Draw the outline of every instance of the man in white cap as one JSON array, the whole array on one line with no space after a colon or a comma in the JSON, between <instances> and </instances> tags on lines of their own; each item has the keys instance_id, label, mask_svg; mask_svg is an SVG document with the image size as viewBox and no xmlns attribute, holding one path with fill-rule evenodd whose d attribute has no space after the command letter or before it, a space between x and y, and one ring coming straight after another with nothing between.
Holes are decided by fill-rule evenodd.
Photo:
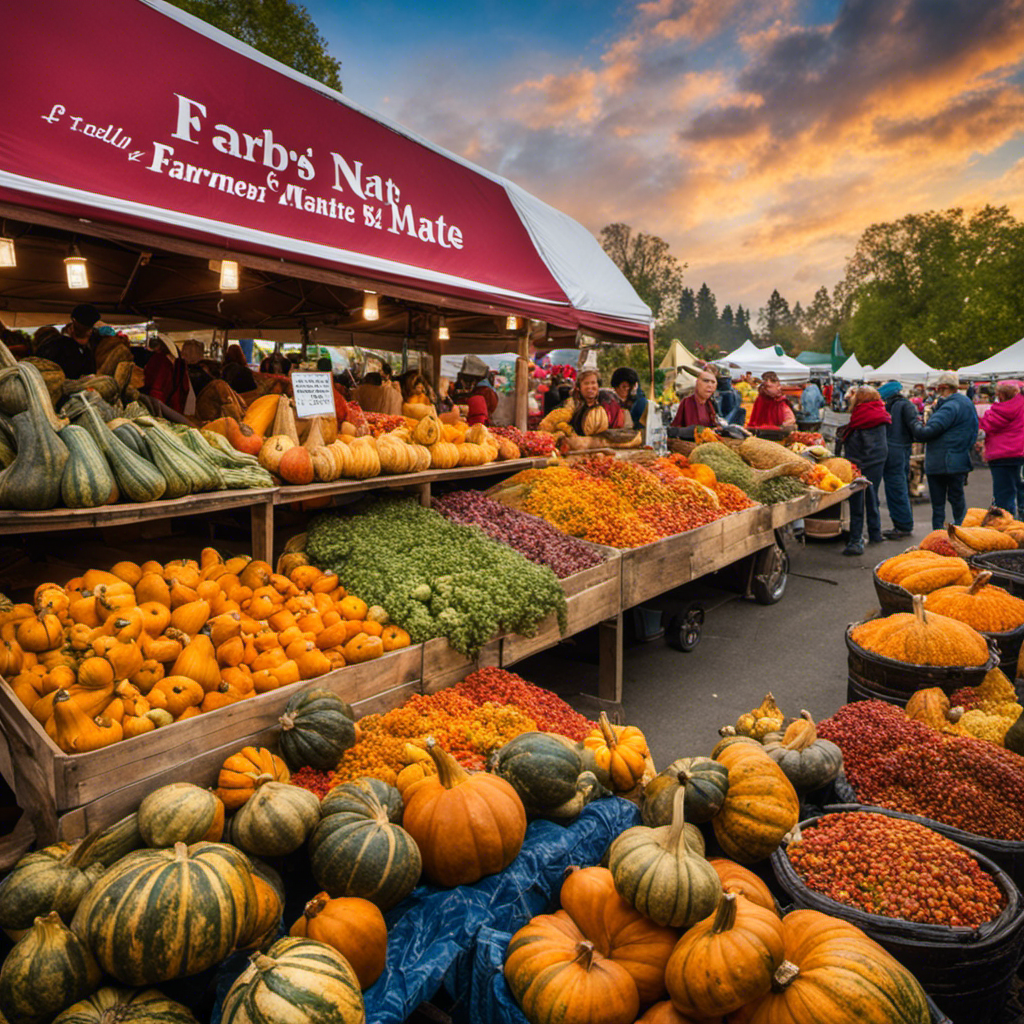
<instances>
[{"instance_id":1,"label":"man in white cap","mask_svg":"<svg viewBox=\"0 0 1024 1024\"><path fill-rule=\"evenodd\" d=\"M925 469L932 508L932 529L941 529L946 525L945 508L947 499L951 507L953 524L960 524L966 512L967 505L964 489L967 476L972 469L971 452L976 442L979 427L974 405L967 397L958 391L959 383L957 372L943 370L936 382L937 402L927 423L917 422L910 427L916 440L925 442Z\"/></svg>"}]
</instances>

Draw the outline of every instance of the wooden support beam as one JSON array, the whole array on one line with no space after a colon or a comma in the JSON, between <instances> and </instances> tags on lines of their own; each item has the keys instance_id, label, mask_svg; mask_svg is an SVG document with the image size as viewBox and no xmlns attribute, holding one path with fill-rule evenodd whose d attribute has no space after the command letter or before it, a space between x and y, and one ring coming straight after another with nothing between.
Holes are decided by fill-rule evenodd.
<instances>
[{"instance_id":1,"label":"wooden support beam","mask_svg":"<svg viewBox=\"0 0 1024 1024\"><path fill-rule=\"evenodd\" d=\"M528 426L529 392L530 381L529 376L529 322L527 318L523 332L518 339L518 354L515 373L515 420L514 425L521 431L526 431Z\"/></svg>"}]
</instances>

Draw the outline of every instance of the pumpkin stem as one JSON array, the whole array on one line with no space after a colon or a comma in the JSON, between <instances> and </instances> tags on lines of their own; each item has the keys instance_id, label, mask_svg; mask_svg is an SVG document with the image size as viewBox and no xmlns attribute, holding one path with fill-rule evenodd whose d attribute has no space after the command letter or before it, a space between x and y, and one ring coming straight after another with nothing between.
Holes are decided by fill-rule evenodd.
<instances>
[{"instance_id":1,"label":"pumpkin stem","mask_svg":"<svg viewBox=\"0 0 1024 1024\"><path fill-rule=\"evenodd\" d=\"M913 611L915 616L920 624L926 625L928 621L924 607L924 595L917 594L913 596Z\"/></svg>"},{"instance_id":2,"label":"pumpkin stem","mask_svg":"<svg viewBox=\"0 0 1024 1024\"><path fill-rule=\"evenodd\" d=\"M788 960L784 960L773 976L772 990L776 992L783 992L796 978L800 972L797 965Z\"/></svg>"},{"instance_id":3,"label":"pumpkin stem","mask_svg":"<svg viewBox=\"0 0 1024 1024\"><path fill-rule=\"evenodd\" d=\"M287 713L279 717L279 721L282 731L288 731L294 728L295 721L293 715L289 713Z\"/></svg>"},{"instance_id":4,"label":"pumpkin stem","mask_svg":"<svg viewBox=\"0 0 1024 1024\"><path fill-rule=\"evenodd\" d=\"M426 739L427 749L437 768L440 783L446 789L451 789L465 782L469 777L468 773L459 765L451 755L438 746L436 741L432 736Z\"/></svg>"},{"instance_id":5,"label":"pumpkin stem","mask_svg":"<svg viewBox=\"0 0 1024 1024\"><path fill-rule=\"evenodd\" d=\"M584 940L579 942L576 948L577 954L573 962L581 965L585 970L589 972L592 966L594 957L594 946L592 942L588 940Z\"/></svg>"},{"instance_id":6,"label":"pumpkin stem","mask_svg":"<svg viewBox=\"0 0 1024 1024\"><path fill-rule=\"evenodd\" d=\"M802 751L806 749L816 742L818 737L815 724L811 715L807 710L801 710L800 717L808 723L808 728L802 728L796 736L785 745L788 750L797 751Z\"/></svg>"},{"instance_id":7,"label":"pumpkin stem","mask_svg":"<svg viewBox=\"0 0 1024 1024\"><path fill-rule=\"evenodd\" d=\"M262 953L256 952L250 958L250 962L259 972L265 972L273 969L277 966L277 962L273 958L269 957Z\"/></svg>"},{"instance_id":8,"label":"pumpkin stem","mask_svg":"<svg viewBox=\"0 0 1024 1024\"><path fill-rule=\"evenodd\" d=\"M266 783L274 780L274 775L267 773L258 774L253 776L253 784L255 790Z\"/></svg>"},{"instance_id":9,"label":"pumpkin stem","mask_svg":"<svg viewBox=\"0 0 1024 1024\"><path fill-rule=\"evenodd\" d=\"M967 592L967 596L975 596L982 588L988 584L992 577L992 573L988 571L981 571L972 583Z\"/></svg>"},{"instance_id":10,"label":"pumpkin stem","mask_svg":"<svg viewBox=\"0 0 1024 1024\"><path fill-rule=\"evenodd\" d=\"M681 785L676 791L673 798L671 826L667 837L663 844L664 849L675 854L680 857L686 856L688 852L685 831L685 788Z\"/></svg>"},{"instance_id":11,"label":"pumpkin stem","mask_svg":"<svg viewBox=\"0 0 1024 1024\"><path fill-rule=\"evenodd\" d=\"M732 929L735 924L737 901L736 892L723 892L719 900L711 930L711 934L718 934Z\"/></svg>"},{"instance_id":12,"label":"pumpkin stem","mask_svg":"<svg viewBox=\"0 0 1024 1024\"><path fill-rule=\"evenodd\" d=\"M737 735L737 731L733 725L724 725L718 729L719 736L728 737Z\"/></svg>"},{"instance_id":13,"label":"pumpkin stem","mask_svg":"<svg viewBox=\"0 0 1024 1024\"><path fill-rule=\"evenodd\" d=\"M607 716L606 712L602 711L599 717L599 727L605 742L610 750L614 750L618 746L618 741L613 728Z\"/></svg>"},{"instance_id":14,"label":"pumpkin stem","mask_svg":"<svg viewBox=\"0 0 1024 1024\"><path fill-rule=\"evenodd\" d=\"M329 895L325 892L321 892L306 903L303 913L307 920L313 919L323 911L330 899Z\"/></svg>"},{"instance_id":15,"label":"pumpkin stem","mask_svg":"<svg viewBox=\"0 0 1024 1024\"><path fill-rule=\"evenodd\" d=\"M175 842L173 849L176 861L183 861L188 859L188 846L183 842Z\"/></svg>"}]
</instances>

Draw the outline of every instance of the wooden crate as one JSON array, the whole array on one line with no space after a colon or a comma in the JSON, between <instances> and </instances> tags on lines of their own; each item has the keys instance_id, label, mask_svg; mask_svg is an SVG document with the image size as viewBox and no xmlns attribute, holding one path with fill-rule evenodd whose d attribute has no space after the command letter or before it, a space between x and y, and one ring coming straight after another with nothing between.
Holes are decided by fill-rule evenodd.
<instances>
[{"instance_id":1,"label":"wooden crate","mask_svg":"<svg viewBox=\"0 0 1024 1024\"><path fill-rule=\"evenodd\" d=\"M567 596L567 628L564 636L571 636L617 615L621 606L621 554L615 549L605 548L606 561L560 581ZM556 615L552 613L539 625L537 633L532 637L524 637L517 634L506 634L501 641L501 666L507 666L558 643L562 638Z\"/></svg>"},{"instance_id":2,"label":"wooden crate","mask_svg":"<svg viewBox=\"0 0 1024 1024\"><path fill-rule=\"evenodd\" d=\"M247 744L270 744L276 739L279 717L294 694L312 688L328 688L352 704L358 714L384 710L402 703L408 696L421 690L423 645L414 645L363 664L348 666L315 679L296 683L89 753L68 756L57 747L8 686L0 679L0 725L7 738L13 777L9 780L22 808L32 818L40 844L57 838L77 838L132 811L146 792L173 781L191 781L205 786L213 782L220 764L232 752Z\"/></svg>"},{"instance_id":3,"label":"wooden crate","mask_svg":"<svg viewBox=\"0 0 1024 1024\"><path fill-rule=\"evenodd\" d=\"M455 684L480 668L497 666L501 664L500 656L502 641L502 637L495 637L482 647L476 659L469 659L457 651L451 648L445 638L436 638L423 643L423 693L430 694Z\"/></svg>"}]
</instances>

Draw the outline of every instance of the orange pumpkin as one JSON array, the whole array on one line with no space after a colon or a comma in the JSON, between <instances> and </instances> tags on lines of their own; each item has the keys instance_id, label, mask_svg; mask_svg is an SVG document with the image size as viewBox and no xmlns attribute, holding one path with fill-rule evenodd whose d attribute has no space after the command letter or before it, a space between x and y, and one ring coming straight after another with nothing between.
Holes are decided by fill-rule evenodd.
<instances>
[{"instance_id":1,"label":"orange pumpkin","mask_svg":"<svg viewBox=\"0 0 1024 1024\"><path fill-rule=\"evenodd\" d=\"M226 759L222 766L218 777L216 793L229 811L237 810L252 796L257 785L264 781L289 782L290 772L282 759L264 747L246 746Z\"/></svg>"},{"instance_id":2,"label":"orange pumpkin","mask_svg":"<svg viewBox=\"0 0 1024 1024\"><path fill-rule=\"evenodd\" d=\"M322 892L306 904L303 914L291 927L289 935L303 937L326 943L344 956L354 970L361 989L365 990L379 978L386 966L387 950L387 927L380 909L368 900L357 897L342 897L331 899L326 892Z\"/></svg>"},{"instance_id":3,"label":"orange pumpkin","mask_svg":"<svg viewBox=\"0 0 1024 1024\"><path fill-rule=\"evenodd\" d=\"M719 876L724 891L737 893L766 909L776 912L776 904L772 894L766 883L750 870L735 862L724 858L710 858L709 862Z\"/></svg>"},{"instance_id":4,"label":"orange pumpkin","mask_svg":"<svg viewBox=\"0 0 1024 1024\"><path fill-rule=\"evenodd\" d=\"M499 777L485 773L470 775L431 738L428 742L428 750L438 769L438 775L424 779L410 796L403 815L403 826L414 838L422 855L424 875L436 884L449 887L473 883L508 866L517 855L525 838L526 818L522 802L511 785Z\"/></svg>"},{"instance_id":5,"label":"orange pumpkin","mask_svg":"<svg viewBox=\"0 0 1024 1024\"><path fill-rule=\"evenodd\" d=\"M643 776L649 751L643 732L634 726L611 726L606 713L602 712L599 719L599 728L590 733L584 740L585 749L591 751L599 771L610 776L613 789L619 792L626 792L634 788Z\"/></svg>"},{"instance_id":6,"label":"orange pumpkin","mask_svg":"<svg viewBox=\"0 0 1024 1024\"><path fill-rule=\"evenodd\" d=\"M395 625L388 625L383 627L381 634L382 645L384 652L388 652L410 646L411 639L407 631Z\"/></svg>"}]
</instances>

